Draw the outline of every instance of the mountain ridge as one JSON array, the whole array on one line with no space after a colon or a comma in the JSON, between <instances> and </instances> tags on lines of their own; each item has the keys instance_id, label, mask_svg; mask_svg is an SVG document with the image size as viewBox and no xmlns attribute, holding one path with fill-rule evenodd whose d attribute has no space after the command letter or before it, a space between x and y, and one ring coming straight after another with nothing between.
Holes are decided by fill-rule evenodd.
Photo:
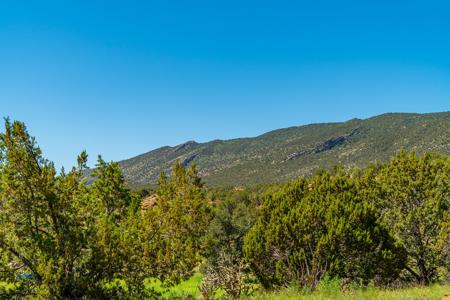
<instances>
[{"instance_id":1,"label":"mountain ridge","mask_svg":"<svg viewBox=\"0 0 450 300\"><path fill-rule=\"evenodd\" d=\"M343 122L316 123L277 129L252 137L238 138L226 140L214 140L203 143L190 141L174 146L164 146L119 162L126 180L132 186L144 186L154 184L161 171L169 171L171 165L178 159L185 165L196 163L200 174L209 186L244 186L265 183L287 181L300 176L307 176L319 169L327 169L337 164L342 164L347 167L356 166L364 166L373 161L385 161L399 150L450 154L450 111L445 112L421 114L415 113L387 113L363 119L354 118Z\"/></svg>"}]
</instances>

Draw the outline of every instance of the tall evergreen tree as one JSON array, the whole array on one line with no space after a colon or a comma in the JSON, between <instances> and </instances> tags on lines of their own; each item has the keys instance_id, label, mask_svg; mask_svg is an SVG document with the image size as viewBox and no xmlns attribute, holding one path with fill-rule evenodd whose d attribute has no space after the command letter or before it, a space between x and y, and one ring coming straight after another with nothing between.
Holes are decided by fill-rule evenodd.
<instances>
[{"instance_id":1,"label":"tall evergreen tree","mask_svg":"<svg viewBox=\"0 0 450 300\"><path fill-rule=\"evenodd\" d=\"M88 186L85 177L87 154L83 151L78 158L76 167L67 173L63 170L58 175L53 165L43 157L41 151L23 123L5 120L5 133L0 135L0 280L19 283L19 287L16 291L18 296L32 295L48 299L101 298L139 298L145 294L144 279L151 277L158 278L166 282L176 282L190 275L201 258L204 248L203 236L210 218L209 207L201 181L194 166L187 171L179 162L175 165L172 177L160 182L157 207L144 213L139 209L138 200L127 188L119 167L116 163L106 163L100 157L96 169L92 172L93 182ZM116 284L117 280L123 280L126 285Z\"/></svg>"}]
</instances>

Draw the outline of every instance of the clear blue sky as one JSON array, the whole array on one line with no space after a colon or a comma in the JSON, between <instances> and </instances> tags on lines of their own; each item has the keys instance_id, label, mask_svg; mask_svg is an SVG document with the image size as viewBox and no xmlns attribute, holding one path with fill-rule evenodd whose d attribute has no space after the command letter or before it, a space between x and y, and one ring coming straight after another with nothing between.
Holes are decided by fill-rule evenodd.
<instances>
[{"instance_id":1,"label":"clear blue sky","mask_svg":"<svg viewBox=\"0 0 450 300\"><path fill-rule=\"evenodd\" d=\"M93 159L98 153L108 160L121 160L164 145L174 145L189 140L204 141L256 135L272 129L315 122L340 121L356 117L362 118L386 112L426 112L450 110L450 1L319 1L232 1L177 1L173 0L149 1L44 1L2 0L0 6L0 114L25 121L48 157L58 165L71 166L81 149L86 149Z\"/></svg>"}]
</instances>

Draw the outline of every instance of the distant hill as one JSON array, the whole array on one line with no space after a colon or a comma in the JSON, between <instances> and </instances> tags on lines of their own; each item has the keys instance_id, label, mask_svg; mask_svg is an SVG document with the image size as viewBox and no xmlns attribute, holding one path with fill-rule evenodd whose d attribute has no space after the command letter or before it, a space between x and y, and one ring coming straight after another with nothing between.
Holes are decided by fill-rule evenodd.
<instances>
[{"instance_id":1,"label":"distant hill","mask_svg":"<svg viewBox=\"0 0 450 300\"><path fill-rule=\"evenodd\" d=\"M400 149L450 154L450 112L424 114L390 113L366 119L353 119L346 122L314 124L277 130L252 138L242 138L230 140L216 140L205 143L190 141L175 147L163 147L118 163L131 186L145 186L155 182L162 170L168 171L175 160L180 160L186 165L196 163L201 174L208 186L243 186L274 182L283 182L304 175L309 175L318 169L331 167L337 164L348 166L364 166L373 161L385 161Z\"/></svg>"}]
</instances>

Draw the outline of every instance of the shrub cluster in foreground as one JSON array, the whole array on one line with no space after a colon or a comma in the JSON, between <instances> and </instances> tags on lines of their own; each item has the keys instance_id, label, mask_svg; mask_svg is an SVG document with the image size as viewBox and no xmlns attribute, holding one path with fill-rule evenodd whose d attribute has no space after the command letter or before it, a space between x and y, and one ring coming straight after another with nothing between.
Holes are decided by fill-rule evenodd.
<instances>
[{"instance_id":1,"label":"shrub cluster in foreground","mask_svg":"<svg viewBox=\"0 0 450 300\"><path fill-rule=\"evenodd\" d=\"M128 190L117 164L104 162L100 157L93 175L94 181L88 185L85 176L87 156L84 152L78 157L78 165L69 172L61 171L58 175L53 165L42 157L41 151L22 123L6 120L5 131L0 136L0 280L12 284L14 288L3 289L3 296L20 298L28 296L49 299L75 299L136 298L155 295L144 287L144 280L148 278L158 278L169 284L188 277L201 260L204 242L203 237L209 224L210 214L205 192L194 168L187 170L177 163L170 179L162 175L158 191L158 204L154 209L143 211L140 207L140 198Z\"/></svg>"},{"instance_id":2,"label":"shrub cluster in foreground","mask_svg":"<svg viewBox=\"0 0 450 300\"><path fill-rule=\"evenodd\" d=\"M372 166L364 170L344 171L338 167L332 174L323 172L308 180L304 179L288 184L278 191L267 196L262 206L257 221L245 238L244 255L263 285L267 287L282 286L292 283L313 287L326 275L363 283L388 284L394 282L414 280L422 284L428 284L448 275L449 248L450 158L428 155L418 156L401 152L387 164Z\"/></svg>"},{"instance_id":3,"label":"shrub cluster in foreground","mask_svg":"<svg viewBox=\"0 0 450 300\"><path fill-rule=\"evenodd\" d=\"M190 277L195 272L203 273L203 280L199 288L204 298L213 298L224 294L235 299L250 294L259 286L271 291L294 285L309 290L316 289L325 278L338 278L341 283L358 285L397 286L414 283L426 285L448 279L450 263L450 157L399 152L389 163L372 165L362 170L347 170L337 166L332 172L322 171L310 178L302 178L284 185L275 185L246 189L239 188L205 189L194 166L187 169L179 163L174 164L171 176L161 175L154 202L143 210L141 203L143 193L132 192L126 188L124 179L117 164L104 162L100 157L96 168L86 180L87 153L81 153L74 168L68 172L62 170L58 173L50 162L45 159L23 123L6 120L4 132L0 134L0 282L0 297L32 297L52 299L133 298L157 297L161 291L148 284L149 279L159 281L162 287L168 287Z\"/></svg>"}]
</instances>

